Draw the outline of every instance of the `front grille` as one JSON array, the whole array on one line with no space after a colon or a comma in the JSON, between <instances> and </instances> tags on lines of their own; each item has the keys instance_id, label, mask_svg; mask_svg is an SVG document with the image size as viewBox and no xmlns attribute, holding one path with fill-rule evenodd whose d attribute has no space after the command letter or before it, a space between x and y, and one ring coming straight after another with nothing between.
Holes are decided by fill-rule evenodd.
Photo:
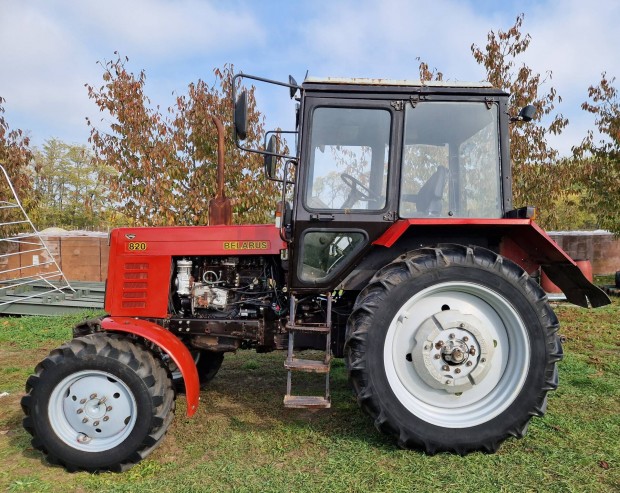
<instances>
[{"instance_id":1,"label":"front grille","mask_svg":"<svg viewBox=\"0 0 620 493\"><path fill-rule=\"evenodd\" d=\"M121 308L146 308L147 298L147 292L149 275L149 263L144 262L140 263L126 263L124 267L122 298Z\"/></svg>"}]
</instances>

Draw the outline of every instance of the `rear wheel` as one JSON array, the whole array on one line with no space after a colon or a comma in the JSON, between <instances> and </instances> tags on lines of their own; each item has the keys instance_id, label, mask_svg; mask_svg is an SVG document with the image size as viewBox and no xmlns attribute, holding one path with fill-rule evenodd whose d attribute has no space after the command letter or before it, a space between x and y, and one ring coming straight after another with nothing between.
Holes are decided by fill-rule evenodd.
<instances>
[{"instance_id":1,"label":"rear wheel","mask_svg":"<svg viewBox=\"0 0 620 493\"><path fill-rule=\"evenodd\" d=\"M124 470L146 457L160 442L173 418L175 394L167 371L162 362L144 347L120 336L97 333L75 339L55 350L35 368L36 373L29 378L26 386L27 394L22 399L22 407L26 415L23 422L25 429L33 436L32 445L46 454L49 462L63 465L69 470Z\"/></svg>"},{"instance_id":2,"label":"rear wheel","mask_svg":"<svg viewBox=\"0 0 620 493\"><path fill-rule=\"evenodd\" d=\"M359 296L348 324L345 354L349 375L360 405L373 419L380 430L395 437L401 447L419 447L430 453L448 450L462 454L476 450L495 451L503 440L510 436L523 437L531 416L545 413L547 391L557 388L557 362L563 354L557 334L558 324L542 290L515 264L485 249L445 245L440 248L417 251L401 257L378 272Z\"/></svg>"}]
</instances>

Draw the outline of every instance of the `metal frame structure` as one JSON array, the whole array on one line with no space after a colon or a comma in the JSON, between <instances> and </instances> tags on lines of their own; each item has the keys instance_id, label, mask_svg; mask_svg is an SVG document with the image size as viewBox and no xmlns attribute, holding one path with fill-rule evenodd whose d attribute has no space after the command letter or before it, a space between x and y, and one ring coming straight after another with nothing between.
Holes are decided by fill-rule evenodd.
<instances>
[{"instance_id":1,"label":"metal frame structure","mask_svg":"<svg viewBox=\"0 0 620 493\"><path fill-rule=\"evenodd\" d=\"M0 266L0 278L9 277L1 281L0 292L6 293L31 289L34 284L44 283L49 289L43 291L39 289L31 295L19 297L19 301L23 301L48 294L69 290L73 293L77 292L69 283L56 260L22 205L5 168L0 165L1 175L13 197L0 197L5 200L0 200ZM20 256L27 253L42 254L48 259L38 263L34 261L29 265L20 265L19 267L7 268L10 258L14 256ZM0 300L0 307L14 302L13 301ZM8 251L10 245L17 245L17 252ZM29 275L22 275L23 271L30 269L33 273ZM41 271L40 267L50 266L49 270Z\"/></svg>"}]
</instances>

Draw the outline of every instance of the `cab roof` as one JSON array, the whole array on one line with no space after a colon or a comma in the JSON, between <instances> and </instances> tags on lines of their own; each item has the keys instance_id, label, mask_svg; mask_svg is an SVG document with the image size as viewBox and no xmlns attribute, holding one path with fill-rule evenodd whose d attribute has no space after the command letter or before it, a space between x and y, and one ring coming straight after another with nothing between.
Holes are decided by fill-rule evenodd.
<instances>
[{"instance_id":1,"label":"cab roof","mask_svg":"<svg viewBox=\"0 0 620 493\"><path fill-rule=\"evenodd\" d=\"M303 84L329 84L350 85L373 86L394 86L417 87L435 87L458 88L490 88L494 87L489 82L483 81L475 82L453 81L428 81L416 80L394 79L370 78L353 78L331 77L307 77Z\"/></svg>"},{"instance_id":2,"label":"cab roof","mask_svg":"<svg viewBox=\"0 0 620 493\"><path fill-rule=\"evenodd\" d=\"M308 93L318 93L324 95L362 97L369 94L378 95L386 95L383 97L393 97L402 94L422 93L431 94L446 94L468 96L476 98L485 97L508 97L507 93L500 89L494 87L487 81L474 82L450 81L398 80L373 78L307 77L302 86Z\"/></svg>"}]
</instances>

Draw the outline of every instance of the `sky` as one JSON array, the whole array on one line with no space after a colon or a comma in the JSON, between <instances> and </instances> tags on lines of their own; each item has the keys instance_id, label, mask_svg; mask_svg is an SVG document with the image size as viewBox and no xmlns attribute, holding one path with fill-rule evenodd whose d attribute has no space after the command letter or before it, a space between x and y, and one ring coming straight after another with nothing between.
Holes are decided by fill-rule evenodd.
<instances>
[{"instance_id":1,"label":"sky","mask_svg":"<svg viewBox=\"0 0 620 493\"><path fill-rule=\"evenodd\" d=\"M285 82L291 73L300 83L306 76L371 77L398 79L419 79L419 59L442 72L447 80L480 81L486 76L471 54L471 43L484 47L489 30L510 29L519 13L526 14L522 31L533 37L529 48L519 61L540 73L552 72L552 80L543 86L543 91L553 86L563 101L555 109L569 119L569 127L550 143L566 155L594 126L594 119L579 107L587 98L587 88L600 82L602 72L620 77L620 60L617 37L620 31L620 2L616 0L433 0L260 0L0 0L0 97L4 98L5 117L12 129L24 129L37 147L54 137L70 144L88 144L87 117L103 128L108 120L88 97L85 84L102 85L102 61L115 59L115 51L130 59L126 66L135 73L146 71L146 92L153 103L165 108L173 103L175 94L185 94L188 84L199 79L214 82L213 69L232 62L236 70ZM293 106L285 90L274 91L258 86L258 109L265 115L269 126L293 127Z\"/></svg>"}]
</instances>

